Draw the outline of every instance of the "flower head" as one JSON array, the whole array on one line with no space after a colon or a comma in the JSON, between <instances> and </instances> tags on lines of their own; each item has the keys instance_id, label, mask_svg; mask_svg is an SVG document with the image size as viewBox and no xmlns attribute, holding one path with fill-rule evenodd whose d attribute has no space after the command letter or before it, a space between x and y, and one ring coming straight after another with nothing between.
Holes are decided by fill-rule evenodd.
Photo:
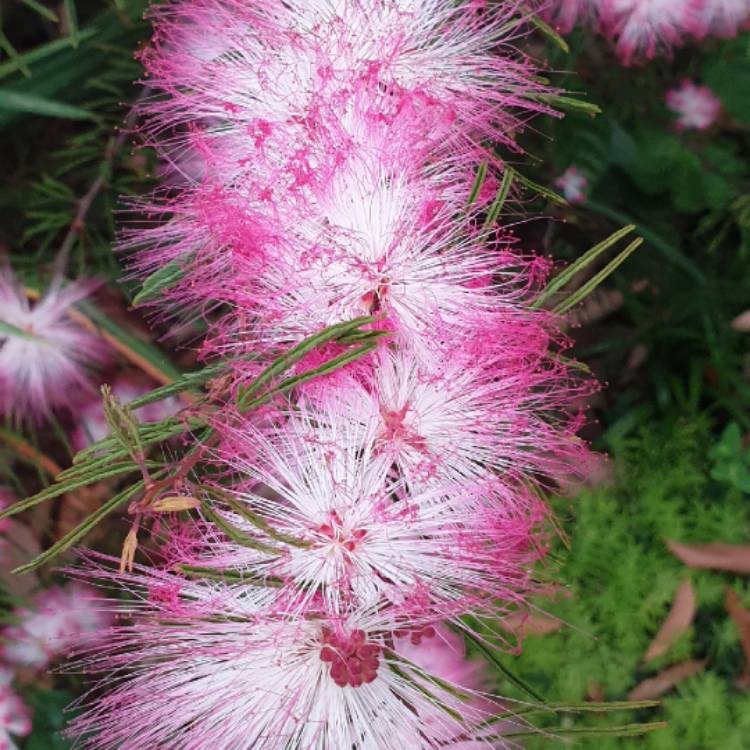
<instances>
[{"instance_id":1,"label":"flower head","mask_svg":"<svg viewBox=\"0 0 750 750\"><path fill-rule=\"evenodd\" d=\"M17 609L14 614L21 622L3 628L2 656L8 662L19 665L42 669L58 656L67 652L87 637L97 634L109 624L110 618L100 607L94 590L80 584L74 584L63 587L53 587L38 594L33 603L33 609Z\"/></svg>"},{"instance_id":2,"label":"flower head","mask_svg":"<svg viewBox=\"0 0 750 750\"><path fill-rule=\"evenodd\" d=\"M22 737L28 735L31 731L31 710L13 690L11 685L13 677L12 671L5 667L0 667L0 749L5 750L17 750L17 746L14 741L14 737Z\"/></svg>"},{"instance_id":3,"label":"flower head","mask_svg":"<svg viewBox=\"0 0 750 750\"><path fill-rule=\"evenodd\" d=\"M52 287L35 302L31 302L9 269L0 269L0 413L16 418L43 418L53 409L71 404L71 395L76 389L93 390L87 371L90 366L100 364L105 357L106 349L101 339L85 330L70 317L73 305L88 295L92 285L84 283L73 283L61 288Z\"/></svg>"},{"instance_id":4,"label":"flower head","mask_svg":"<svg viewBox=\"0 0 750 750\"><path fill-rule=\"evenodd\" d=\"M717 119L721 110L721 102L708 86L699 86L686 79L678 88L668 90L665 97L668 108L678 114L676 126L679 129L692 129L703 130L709 128Z\"/></svg>"},{"instance_id":5,"label":"flower head","mask_svg":"<svg viewBox=\"0 0 750 750\"><path fill-rule=\"evenodd\" d=\"M566 200L573 205L585 202L587 195L588 180L578 169L574 164L566 169L564 173L555 180L555 185L561 189Z\"/></svg>"}]
</instances>

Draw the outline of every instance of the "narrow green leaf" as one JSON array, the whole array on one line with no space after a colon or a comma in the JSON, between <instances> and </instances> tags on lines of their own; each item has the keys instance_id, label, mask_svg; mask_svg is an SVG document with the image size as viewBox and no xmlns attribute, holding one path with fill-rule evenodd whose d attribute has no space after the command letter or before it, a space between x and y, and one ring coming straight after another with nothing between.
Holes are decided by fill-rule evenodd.
<instances>
[{"instance_id":1,"label":"narrow green leaf","mask_svg":"<svg viewBox=\"0 0 750 750\"><path fill-rule=\"evenodd\" d=\"M59 19L56 13L52 10L36 0L21 0L22 3L26 5L45 18L55 23L59 23Z\"/></svg>"},{"instance_id":2,"label":"narrow green leaf","mask_svg":"<svg viewBox=\"0 0 750 750\"><path fill-rule=\"evenodd\" d=\"M19 55L17 51L5 34L0 29L0 48L7 54L10 59L10 64L13 70L20 70L25 77L31 78L31 72L21 55Z\"/></svg>"},{"instance_id":3,"label":"narrow green leaf","mask_svg":"<svg viewBox=\"0 0 750 750\"><path fill-rule=\"evenodd\" d=\"M0 89L0 110L32 114L72 120L92 120L96 118L92 113L72 105L38 96L8 89Z\"/></svg>"},{"instance_id":4,"label":"narrow green leaf","mask_svg":"<svg viewBox=\"0 0 750 750\"><path fill-rule=\"evenodd\" d=\"M550 729L533 729L521 731L510 731L497 735L497 739L546 736L557 737L594 737L611 736L618 737L639 736L668 727L667 722L652 722L650 723L637 723L615 726L593 727L562 727ZM491 737L486 739L496 739Z\"/></svg>"},{"instance_id":5,"label":"narrow green leaf","mask_svg":"<svg viewBox=\"0 0 750 750\"><path fill-rule=\"evenodd\" d=\"M214 511L211 507L204 503L202 506L202 511L209 521L210 521L220 529L233 541L242 546L254 549L272 555L280 556L285 551L255 539L236 527L225 519L221 514Z\"/></svg>"},{"instance_id":6,"label":"narrow green leaf","mask_svg":"<svg viewBox=\"0 0 750 750\"><path fill-rule=\"evenodd\" d=\"M68 30L68 36L72 47L77 48L79 44L80 40L77 11L74 0L63 0L64 15Z\"/></svg>"},{"instance_id":7,"label":"narrow green leaf","mask_svg":"<svg viewBox=\"0 0 750 750\"><path fill-rule=\"evenodd\" d=\"M250 575L245 572L182 564L179 567L181 571L187 575L221 581L228 583L235 583L278 588L282 587L284 583L281 579L270 577L262 577Z\"/></svg>"},{"instance_id":8,"label":"narrow green leaf","mask_svg":"<svg viewBox=\"0 0 750 750\"><path fill-rule=\"evenodd\" d=\"M12 324L2 320L0 320L0 334L8 334L6 335L33 341L42 342L45 340Z\"/></svg>"},{"instance_id":9,"label":"narrow green leaf","mask_svg":"<svg viewBox=\"0 0 750 750\"><path fill-rule=\"evenodd\" d=\"M498 192L489 209L483 225L483 230L488 230L494 225L498 218L509 193L514 178L516 173L512 167L506 165L505 169Z\"/></svg>"},{"instance_id":10,"label":"narrow green leaf","mask_svg":"<svg viewBox=\"0 0 750 750\"><path fill-rule=\"evenodd\" d=\"M84 519L84 521L50 547L28 563L13 570L14 574L21 574L32 571L45 564L74 545L84 537L102 520L113 512L120 506L129 500L144 487L144 483L141 479L139 482L113 497Z\"/></svg>"},{"instance_id":11,"label":"narrow green leaf","mask_svg":"<svg viewBox=\"0 0 750 750\"><path fill-rule=\"evenodd\" d=\"M17 502L0 512L0 520L20 513L48 500L53 499L71 491L117 475L139 471L137 466L132 461L109 466L108 468L74 480L57 483L30 497ZM147 462L148 468L159 468L163 465L156 462Z\"/></svg>"},{"instance_id":12,"label":"narrow green leaf","mask_svg":"<svg viewBox=\"0 0 750 750\"><path fill-rule=\"evenodd\" d=\"M474 182L467 201L467 206L473 205L476 201L486 178L488 170L488 163L484 160L479 166Z\"/></svg>"},{"instance_id":13,"label":"narrow green leaf","mask_svg":"<svg viewBox=\"0 0 750 750\"><path fill-rule=\"evenodd\" d=\"M486 645L481 639L476 636L469 630L461 631L471 642L475 644L500 672L505 676L515 685L541 703L546 705L546 701L539 693L511 671L501 662L493 650Z\"/></svg>"},{"instance_id":14,"label":"narrow green leaf","mask_svg":"<svg viewBox=\"0 0 750 750\"><path fill-rule=\"evenodd\" d=\"M141 289L134 297L132 303L135 307L158 298L164 290L170 288L184 276L183 264L177 261L172 261L147 277L144 281Z\"/></svg>"},{"instance_id":15,"label":"narrow green leaf","mask_svg":"<svg viewBox=\"0 0 750 750\"><path fill-rule=\"evenodd\" d=\"M568 54L570 49L566 41L550 26L535 14L531 12L529 19L532 25L555 44L564 52Z\"/></svg>"},{"instance_id":16,"label":"narrow green leaf","mask_svg":"<svg viewBox=\"0 0 750 750\"><path fill-rule=\"evenodd\" d=\"M568 205L568 202L564 198L554 191L544 186L533 181L519 172L515 172L515 176L518 181L519 182L532 191L542 196L559 205Z\"/></svg>"},{"instance_id":17,"label":"narrow green leaf","mask_svg":"<svg viewBox=\"0 0 750 750\"><path fill-rule=\"evenodd\" d=\"M190 373L184 373L179 380L167 385L161 386L129 402L128 406L133 410L165 399L181 392L197 389L226 369L230 363L224 361Z\"/></svg>"},{"instance_id":18,"label":"narrow green leaf","mask_svg":"<svg viewBox=\"0 0 750 750\"><path fill-rule=\"evenodd\" d=\"M238 398L238 406L242 409L246 407L250 396L258 391L267 383L290 367L319 345L335 340L350 333L364 325L375 322L378 318L370 316L364 316L347 322L331 326L303 340L274 362L249 385L241 389Z\"/></svg>"},{"instance_id":19,"label":"narrow green leaf","mask_svg":"<svg viewBox=\"0 0 750 750\"><path fill-rule=\"evenodd\" d=\"M508 709L489 718L481 724L486 725L515 716L520 716L532 713L594 713L599 714L655 708L661 705L659 700L643 700L638 701L584 702L576 703L556 702L544 704L522 704L516 709Z\"/></svg>"},{"instance_id":20,"label":"narrow green leaf","mask_svg":"<svg viewBox=\"0 0 750 750\"><path fill-rule=\"evenodd\" d=\"M604 240L588 250L583 255L554 277L547 286L532 303L532 309L537 309L556 292L564 287L573 277L597 258L600 254L614 245L620 240L635 229L635 225L630 224L617 231Z\"/></svg>"},{"instance_id":21,"label":"narrow green leaf","mask_svg":"<svg viewBox=\"0 0 750 750\"><path fill-rule=\"evenodd\" d=\"M54 55L62 50L66 50L70 48L70 41L66 38L59 38L44 44L43 44L19 56L18 60L18 64L29 70L28 65L45 60L45 59ZM11 61L0 65L0 79L5 77L13 73L18 69L18 65L12 59ZM93 28L88 28L81 31L79 35L79 40L83 41L92 37L97 33L97 29Z\"/></svg>"},{"instance_id":22,"label":"narrow green leaf","mask_svg":"<svg viewBox=\"0 0 750 750\"><path fill-rule=\"evenodd\" d=\"M632 242L601 270L567 298L554 308L554 312L558 314L563 314L579 303L628 258L643 242L643 238L639 237Z\"/></svg>"},{"instance_id":23,"label":"narrow green leaf","mask_svg":"<svg viewBox=\"0 0 750 750\"><path fill-rule=\"evenodd\" d=\"M302 373L285 380L276 387L242 406L241 411L244 413L269 401L272 397L286 392L299 385L322 375L328 374L347 365L371 352L376 348L376 344L367 344L333 358L317 368Z\"/></svg>"},{"instance_id":24,"label":"narrow green leaf","mask_svg":"<svg viewBox=\"0 0 750 750\"><path fill-rule=\"evenodd\" d=\"M232 511L276 541L292 546L300 548L308 548L312 545L306 541L278 531L271 525L261 515L254 512L245 504L238 501L228 493L211 486L205 485L201 485L201 489L210 494L215 494L220 500L228 505Z\"/></svg>"},{"instance_id":25,"label":"narrow green leaf","mask_svg":"<svg viewBox=\"0 0 750 750\"><path fill-rule=\"evenodd\" d=\"M527 95L528 99L548 104L559 110L564 111L580 113L595 116L601 114L602 110L598 105L574 97L545 93L532 92Z\"/></svg>"}]
</instances>

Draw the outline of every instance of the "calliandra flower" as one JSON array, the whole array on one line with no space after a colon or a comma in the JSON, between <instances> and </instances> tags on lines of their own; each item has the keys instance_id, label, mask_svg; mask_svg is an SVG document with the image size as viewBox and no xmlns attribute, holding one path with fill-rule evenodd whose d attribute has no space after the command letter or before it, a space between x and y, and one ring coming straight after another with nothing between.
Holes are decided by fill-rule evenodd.
<instances>
[{"instance_id":1,"label":"calliandra flower","mask_svg":"<svg viewBox=\"0 0 750 750\"><path fill-rule=\"evenodd\" d=\"M686 79L679 87L667 91L665 97L667 106L678 115L676 126L679 130L688 129L704 130L710 127L717 119L721 110L721 102L711 89L707 86L700 86Z\"/></svg>"},{"instance_id":2,"label":"calliandra flower","mask_svg":"<svg viewBox=\"0 0 750 750\"><path fill-rule=\"evenodd\" d=\"M391 464L380 457L378 420L351 420L337 412L307 408L277 428L262 431L238 430L223 442L224 460L256 486L230 493L232 503L215 511L248 539L247 545L237 544L237 539L216 537L189 564L234 572L257 579L283 581L279 609L299 608L322 596L328 610L336 614L388 605L393 613L422 621L474 611L478 607L493 608L493 600L519 601L530 584L526 570L538 553L531 536L545 515L534 494L507 485L490 473L464 478L462 482L435 482L417 490L390 473Z\"/></svg>"},{"instance_id":3,"label":"calliandra flower","mask_svg":"<svg viewBox=\"0 0 750 750\"><path fill-rule=\"evenodd\" d=\"M15 419L42 419L54 409L70 405L71 393L77 390L93 390L87 370L103 361L107 351L102 340L79 325L69 316L72 306L90 293L92 285L82 282L71 283L66 286L53 286L36 301L32 303L8 267L0 269L0 322L8 325L0 327L0 413Z\"/></svg>"},{"instance_id":4,"label":"calliandra flower","mask_svg":"<svg viewBox=\"0 0 750 750\"><path fill-rule=\"evenodd\" d=\"M588 180L578 169L575 165L571 165L555 181L555 185L561 189L564 197L571 204L575 205L585 202L587 196Z\"/></svg>"},{"instance_id":5,"label":"calliandra flower","mask_svg":"<svg viewBox=\"0 0 750 750\"><path fill-rule=\"evenodd\" d=\"M544 15L560 33L565 34L569 33L577 23L585 23L596 29L600 11L601 0L558 0L541 4L541 11Z\"/></svg>"},{"instance_id":6,"label":"calliandra flower","mask_svg":"<svg viewBox=\"0 0 750 750\"><path fill-rule=\"evenodd\" d=\"M80 737L81 748L110 748L124 743L132 750L166 747L183 750L213 746L234 749L302 747L321 750L354 747L364 750L431 749L446 746L446 740L466 735L492 712L475 704L481 695L468 684L452 684L450 675L432 675L431 670L394 649L394 634L383 627L379 612L333 618L317 607L296 619L269 616L246 601L240 609L235 587L210 579L188 580L176 574L138 567L126 577L126 585L151 601L130 611L131 624L117 624L92 654L81 653L77 667L90 671L108 670L117 675L107 683L108 692L72 723L69 732ZM445 706L446 685L467 697L460 713ZM467 679L465 671L453 668L451 672Z\"/></svg>"},{"instance_id":7,"label":"calliandra flower","mask_svg":"<svg viewBox=\"0 0 750 750\"><path fill-rule=\"evenodd\" d=\"M750 18L750 0L707 0L703 3L700 13L703 31L699 36L711 34L723 37L730 37L735 36L744 23Z\"/></svg>"},{"instance_id":8,"label":"calliandra flower","mask_svg":"<svg viewBox=\"0 0 750 750\"><path fill-rule=\"evenodd\" d=\"M181 147L205 161L203 176L177 193L164 190L141 207L153 221L125 229L122 248L136 251L134 269L144 276L172 261L184 272L158 305L179 311L216 309L218 301L234 308L222 321L222 334L245 319L260 319L252 337L265 341L267 322L289 328L309 304L337 303L321 323L363 308L380 287L393 293L389 305L434 308L443 300L439 288L430 289L423 275L434 254L416 267L415 251L436 242L435 230L423 234L410 253L403 234L428 227L432 213L450 217L458 195L467 196L472 175L465 168L486 158L496 171L503 167L485 141L511 143L532 113L549 110L531 95L540 92L531 64L512 49L516 6L473 2L453 4L423 0L402 5L367 0L356 5L199 0L154 9L157 30L153 47L143 56L154 95L143 104L145 137L173 163ZM449 284L476 272L476 265L468 269L459 262ZM192 28L199 28L205 44L186 43ZM323 311L313 309L309 325L319 324ZM446 316L459 301L445 297ZM354 282L339 303L342 283ZM222 54L204 54L214 45Z\"/></svg>"},{"instance_id":9,"label":"calliandra flower","mask_svg":"<svg viewBox=\"0 0 750 750\"><path fill-rule=\"evenodd\" d=\"M0 652L4 660L16 665L43 669L58 656L66 653L83 639L97 633L109 624L109 618L106 612L102 611L95 591L80 584L72 584L65 587L52 587L41 592L37 595L29 608L16 609L13 613L18 622L7 626L2 630L3 643Z\"/></svg>"},{"instance_id":10,"label":"calliandra flower","mask_svg":"<svg viewBox=\"0 0 750 750\"><path fill-rule=\"evenodd\" d=\"M6 667L0 667L0 750L18 750L14 738L24 737L30 733L32 728L32 712L24 702L12 689L13 672Z\"/></svg>"},{"instance_id":11,"label":"calliandra flower","mask_svg":"<svg viewBox=\"0 0 750 750\"><path fill-rule=\"evenodd\" d=\"M90 445L107 437L111 431L104 414L101 396L93 395L90 400L75 409L76 423L71 435L71 444L76 451L81 451ZM174 397L169 397L135 409L133 414L141 422L157 422L177 413L181 407L179 400ZM150 392L156 385L119 375L111 385L112 393L124 405Z\"/></svg>"},{"instance_id":12,"label":"calliandra flower","mask_svg":"<svg viewBox=\"0 0 750 750\"><path fill-rule=\"evenodd\" d=\"M642 59L651 59L660 54L668 53L672 48L680 44L686 34L697 34L701 28L699 12L700 4L694 0L606 0L603 10L605 25L609 34L616 39L616 48L622 62L627 65Z\"/></svg>"}]
</instances>

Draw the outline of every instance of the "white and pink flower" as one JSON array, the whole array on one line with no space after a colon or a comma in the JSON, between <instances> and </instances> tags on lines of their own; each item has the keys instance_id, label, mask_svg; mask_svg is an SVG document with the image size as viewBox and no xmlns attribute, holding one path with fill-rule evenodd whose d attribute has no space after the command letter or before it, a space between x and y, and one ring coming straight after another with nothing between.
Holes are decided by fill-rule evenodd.
<instances>
[{"instance_id":1,"label":"white and pink flower","mask_svg":"<svg viewBox=\"0 0 750 750\"><path fill-rule=\"evenodd\" d=\"M705 130L715 123L721 111L721 102L709 87L697 85L687 79L678 87L667 91L665 97L667 107L678 115L676 126L679 130L690 129Z\"/></svg>"}]
</instances>

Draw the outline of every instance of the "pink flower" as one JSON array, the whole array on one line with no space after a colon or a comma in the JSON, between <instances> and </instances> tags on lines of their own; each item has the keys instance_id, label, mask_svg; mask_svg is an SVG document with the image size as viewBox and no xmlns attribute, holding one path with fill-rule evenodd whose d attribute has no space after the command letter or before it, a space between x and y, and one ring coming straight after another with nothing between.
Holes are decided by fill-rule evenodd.
<instances>
[{"instance_id":1,"label":"pink flower","mask_svg":"<svg viewBox=\"0 0 750 750\"><path fill-rule=\"evenodd\" d=\"M750 0L706 0L703 5L700 14L705 34L713 34L725 37L733 37L750 17Z\"/></svg>"},{"instance_id":2,"label":"pink flower","mask_svg":"<svg viewBox=\"0 0 750 750\"><path fill-rule=\"evenodd\" d=\"M92 288L90 283L76 282L61 288L53 287L32 304L9 269L0 269L0 320L7 325L0 329L0 413L15 419L40 419L48 415L52 409L69 405L72 393L80 389L94 391L87 370L92 366L102 363L107 352L102 340L82 328L69 315L73 305L88 295Z\"/></svg>"},{"instance_id":3,"label":"pink flower","mask_svg":"<svg viewBox=\"0 0 750 750\"><path fill-rule=\"evenodd\" d=\"M708 86L698 86L688 80L684 80L680 87L667 91L665 97L667 106L678 115L676 126L679 130L690 129L704 130L710 127L717 119L721 110L721 102Z\"/></svg>"},{"instance_id":4,"label":"pink flower","mask_svg":"<svg viewBox=\"0 0 750 750\"><path fill-rule=\"evenodd\" d=\"M598 21L601 0L556 0L556 2L542 3L542 13L555 27L560 33L565 34L569 33L577 23L586 23L596 28Z\"/></svg>"},{"instance_id":5,"label":"pink flower","mask_svg":"<svg viewBox=\"0 0 750 750\"><path fill-rule=\"evenodd\" d=\"M75 450L79 451L107 437L111 432L104 415L101 397L96 397L76 409L77 424L71 436L71 441ZM137 419L143 422L157 422L177 413L181 409L180 401L173 396L133 410ZM113 395L117 397L123 405L150 392L156 385L119 376L111 386Z\"/></svg>"},{"instance_id":6,"label":"pink flower","mask_svg":"<svg viewBox=\"0 0 750 750\"><path fill-rule=\"evenodd\" d=\"M588 180L578 169L576 166L570 166L555 181L555 185L561 189L565 198L570 204L575 205L585 202L587 195Z\"/></svg>"},{"instance_id":7,"label":"pink flower","mask_svg":"<svg viewBox=\"0 0 750 750\"><path fill-rule=\"evenodd\" d=\"M0 667L0 750L18 750L13 738L27 736L32 730L31 711L19 696L15 694L11 686L13 674L7 667Z\"/></svg>"},{"instance_id":8,"label":"pink flower","mask_svg":"<svg viewBox=\"0 0 750 750\"><path fill-rule=\"evenodd\" d=\"M674 47L678 45L686 34L697 34L701 29L700 9L701 5L697 0L605 0L602 11L605 27L608 33L617 39L617 51L624 64L628 65L642 58L651 59L659 54L667 53Z\"/></svg>"},{"instance_id":9,"label":"pink flower","mask_svg":"<svg viewBox=\"0 0 750 750\"><path fill-rule=\"evenodd\" d=\"M14 610L14 616L20 622L5 627L2 632L3 641L2 656L8 662L19 665L42 669L59 655L65 653L89 636L97 633L109 624L110 618L102 609L94 591L80 584L71 584L64 588L54 587L38 593L31 609Z\"/></svg>"},{"instance_id":10,"label":"pink flower","mask_svg":"<svg viewBox=\"0 0 750 750\"><path fill-rule=\"evenodd\" d=\"M70 727L84 748L107 748L124 743L132 750L166 747L185 750L217 745L245 750L261 746L270 750L294 747L322 750L355 747L365 750L420 750L441 746L445 738L460 737L489 714L468 702L462 705L460 720L418 683L429 684L429 666L418 665L392 649L392 633L383 627L378 613L330 619L323 611L311 610L303 618L266 617L261 610L251 616L254 586L237 587L206 579L189 582L177 575L143 570L127 576L129 585L146 592L173 579L175 596L159 599L160 618L147 610L131 612L133 625L119 625L90 659L84 658L79 666L87 670L115 670L122 678L108 685L108 692ZM245 618L238 616L237 602L243 601ZM415 714L431 717L426 724L415 720Z\"/></svg>"}]
</instances>

